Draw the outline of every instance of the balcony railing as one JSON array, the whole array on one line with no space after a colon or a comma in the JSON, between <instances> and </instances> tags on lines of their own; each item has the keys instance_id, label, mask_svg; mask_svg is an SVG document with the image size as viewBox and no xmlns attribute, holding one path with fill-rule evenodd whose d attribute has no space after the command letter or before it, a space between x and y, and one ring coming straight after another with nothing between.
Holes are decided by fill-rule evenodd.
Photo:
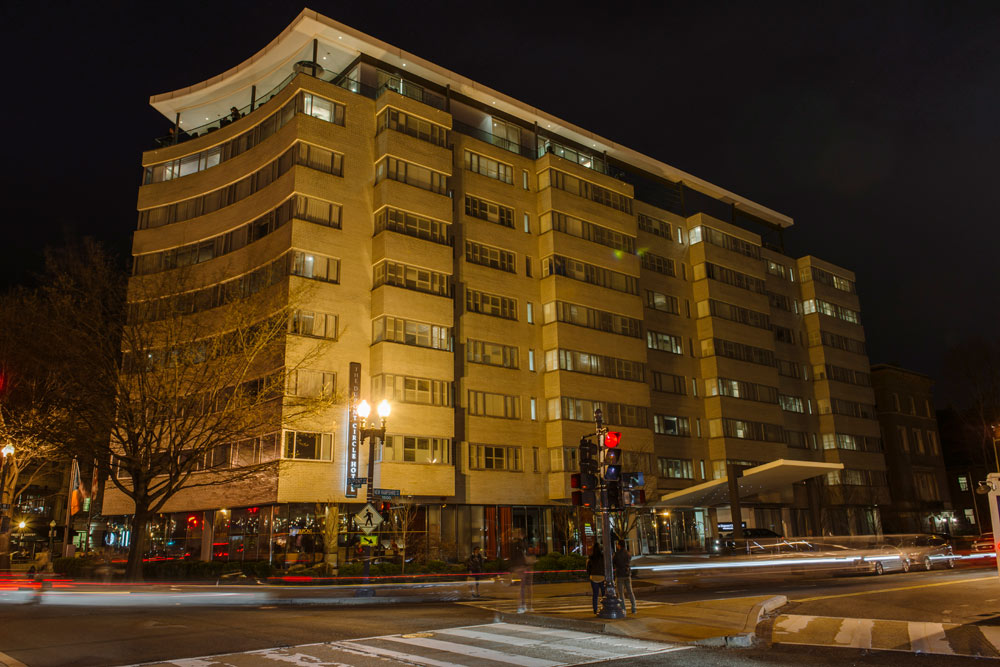
<instances>
[{"instance_id":1,"label":"balcony railing","mask_svg":"<svg viewBox=\"0 0 1000 667\"><path fill-rule=\"evenodd\" d=\"M459 121L453 120L453 130L480 140L516 154L535 159L535 151L528 147L522 146L515 142L466 124Z\"/></svg>"},{"instance_id":2,"label":"balcony railing","mask_svg":"<svg viewBox=\"0 0 1000 667\"><path fill-rule=\"evenodd\" d=\"M409 83L408 81L394 78L382 84L376 91L375 99L379 98L386 92L390 90L397 93L428 105L440 110L445 110L445 99L438 95L429 92L421 86Z\"/></svg>"},{"instance_id":3,"label":"balcony railing","mask_svg":"<svg viewBox=\"0 0 1000 667\"><path fill-rule=\"evenodd\" d=\"M192 128L185 127L176 132L171 128L170 134L154 139L155 147L162 147L179 143L216 131L247 115L267 102L279 93L300 73L312 76L308 67L297 66L296 71L292 72L277 85L269 91L258 96L252 103L248 100L247 104L236 109L236 114L232 113L217 119ZM376 99L381 93L376 94L376 90L372 87L338 73L324 72L315 78L331 83L351 92L362 95L371 99Z\"/></svg>"}]
</instances>

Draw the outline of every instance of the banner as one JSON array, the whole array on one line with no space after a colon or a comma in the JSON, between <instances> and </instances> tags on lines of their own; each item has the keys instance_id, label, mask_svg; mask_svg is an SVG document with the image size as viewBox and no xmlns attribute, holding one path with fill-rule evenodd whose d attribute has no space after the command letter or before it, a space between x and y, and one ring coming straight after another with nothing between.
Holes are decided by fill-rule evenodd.
<instances>
[{"instance_id":1,"label":"banner","mask_svg":"<svg viewBox=\"0 0 1000 667\"><path fill-rule=\"evenodd\" d=\"M351 480L359 476L360 427L358 422L357 407L360 400L361 386L361 363L352 361L349 366L349 419L347 465L347 481L345 495L349 498L357 497L357 487L351 484Z\"/></svg>"}]
</instances>

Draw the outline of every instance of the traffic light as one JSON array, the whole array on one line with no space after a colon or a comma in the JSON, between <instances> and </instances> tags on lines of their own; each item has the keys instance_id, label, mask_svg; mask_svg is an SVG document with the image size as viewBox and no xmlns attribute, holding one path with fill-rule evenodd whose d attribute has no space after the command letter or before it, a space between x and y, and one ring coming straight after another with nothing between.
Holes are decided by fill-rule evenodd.
<instances>
[{"instance_id":1,"label":"traffic light","mask_svg":"<svg viewBox=\"0 0 1000 667\"><path fill-rule=\"evenodd\" d=\"M608 481L606 485L607 491L607 509L612 510L621 510L623 505L622 488L622 484L618 481Z\"/></svg>"},{"instance_id":2,"label":"traffic light","mask_svg":"<svg viewBox=\"0 0 1000 667\"><path fill-rule=\"evenodd\" d=\"M599 447L585 437L580 439L579 452L579 465L581 473L589 473L593 475L597 475L598 463L597 459Z\"/></svg>"},{"instance_id":3,"label":"traffic light","mask_svg":"<svg viewBox=\"0 0 1000 667\"><path fill-rule=\"evenodd\" d=\"M390 501L381 501L378 510L380 515L382 515L384 519L391 510L392 505Z\"/></svg>"},{"instance_id":4,"label":"traffic light","mask_svg":"<svg viewBox=\"0 0 1000 667\"><path fill-rule=\"evenodd\" d=\"M618 482L621 478L621 467L620 463L621 457L621 450L617 448L605 448L602 453L601 470L601 475L604 480L609 482L612 481Z\"/></svg>"},{"instance_id":5,"label":"traffic light","mask_svg":"<svg viewBox=\"0 0 1000 667\"><path fill-rule=\"evenodd\" d=\"M644 505L646 501L644 489L636 489L636 490L625 491L624 498L625 504L630 506L639 505Z\"/></svg>"},{"instance_id":6,"label":"traffic light","mask_svg":"<svg viewBox=\"0 0 1000 667\"><path fill-rule=\"evenodd\" d=\"M605 434L604 439L604 446L610 448L614 448L618 447L621 441L621 433L619 432L610 431Z\"/></svg>"},{"instance_id":7,"label":"traffic light","mask_svg":"<svg viewBox=\"0 0 1000 667\"><path fill-rule=\"evenodd\" d=\"M640 505L645 503L645 494L644 490L637 488L644 485L644 474L641 472L626 472L622 474L623 502L624 506Z\"/></svg>"},{"instance_id":8,"label":"traffic light","mask_svg":"<svg viewBox=\"0 0 1000 667\"><path fill-rule=\"evenodd\" d=\"M626 490L631 490L644 485L644 474L641 472L624 472L622 476L623 485Z\"/></svg>"},{"instance_id":9,"label":"traffic light","mask_svg":"<svg viewBox=\"0 0 1000 667\"><path fill-rule=\"evenodd\" d=\"M582 473L573 473L570 477L570 486L574 489L579 489L579 491L573 491L571 495L573 505L588 507L594 507L596 503L595 491L598 485L598 481L596 475L584 472Z\"/></svg>"}]
</instances>

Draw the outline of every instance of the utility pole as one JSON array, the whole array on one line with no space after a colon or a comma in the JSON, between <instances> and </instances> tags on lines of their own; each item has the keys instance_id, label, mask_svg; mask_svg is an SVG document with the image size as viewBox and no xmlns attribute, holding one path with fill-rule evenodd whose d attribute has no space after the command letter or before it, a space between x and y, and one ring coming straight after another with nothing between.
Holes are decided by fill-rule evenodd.
<instances>
[{"instance_id":1,"label":"utility pole","mask_svg":"<svg viewBox=\"0 0 1000 667\"><path fill-rule=\"evenodd\" d=\"M615 583L613 563L614 544L611 527L611 499L609 495L609 482L619 480L620 468L617 463L619 453L617 437L611 447L605 446L611 442L605 440L609 430L604 426L602 409L595 410L596 432L602 462L600 502L602 539L604 546L603 554L604 558L605 589L598 617L609 619L621 619L625 617L625 609L617 594ZM612 468L616 468L613 472L608 472Z\"/></svg>"}]
</instances>

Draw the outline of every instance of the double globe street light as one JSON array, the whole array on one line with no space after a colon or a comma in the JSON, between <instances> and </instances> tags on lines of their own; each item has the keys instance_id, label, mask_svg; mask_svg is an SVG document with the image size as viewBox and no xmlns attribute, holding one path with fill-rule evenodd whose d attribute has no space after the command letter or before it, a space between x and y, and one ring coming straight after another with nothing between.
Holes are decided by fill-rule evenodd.
<instances>
[{"instance_id":1,"label":"double globe street light","mask_svg":"<svg viewBox=\"0 0 1000 667\"><path fill-rule=\"evenodd\" d=\"M368 418L371 412L371 405L365 400L361 400L356 409L357 414L361 419L361 426L359 430L359 437L362 444L367 439L369 443L369 449L367 479L367 503L371 504L375 501L374 490L374 469L376 442L384 441L386 433L386 422L391 410L389 402L383 399L377 406L377 413L380 419L380 427L368 427ZM369 580L372 549L370 544L365 544L364 549L363 575L366 584ZM359 589L355 595L368 597L374 595L374 589Z\"/></svg>"}]
</instances>

